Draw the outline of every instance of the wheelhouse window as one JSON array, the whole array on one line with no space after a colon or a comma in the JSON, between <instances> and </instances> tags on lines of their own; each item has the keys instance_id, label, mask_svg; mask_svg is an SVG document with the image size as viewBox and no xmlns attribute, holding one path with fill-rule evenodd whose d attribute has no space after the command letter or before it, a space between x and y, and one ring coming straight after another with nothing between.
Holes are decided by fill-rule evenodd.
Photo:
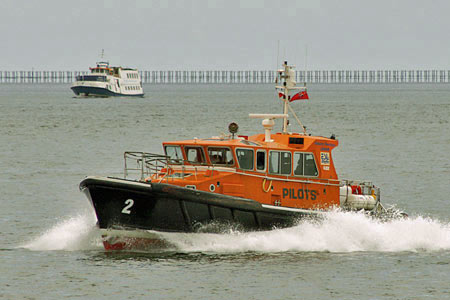
<instances>
[{"instance_id":1,"label":"wheelhouse window","mask_svg":"<svg viewBox=\"0 0 450 300\"><path fill-rule=\"evenodd\" d=\"M218 165L222 165L229 166L234 165L234 161L232 153L230 149L225 147L209 147L208 149L208 153L211 164Z\"/></svg>"},{"instance_id":2,"label":"wheelhouse window","mask_svg":"<svg viewBox=\"0 0 450 300\"><path fill-rule=\"evenodd\" d=\"M183 158L182 151L180 146L176 146L168 145L169 146L165 146L165 152L168 157L169 155L169 163L174 164L181 164L183 160Z\"/></svg>"},{"instance_id":3,"label":"wheelhouse window","mask_svg":"<svg viewBox=\"0 0 450 300\"><path fill-rule=\"evenodd\" d=\"M201 147L186 146L184 147L185 151L186 157L189 163L194 164L203 164L206 162L203 150Z\"/></svg>"},{"instance_id":4,"label":"wheelhouse window","mask_svg":"<svg viewBox=\"0 0 450 300\"><path fill-rule=\"evenodd\" d=\"M270 151L269 156L269 173L275 174L290 175L291 173L291 153L289 152L274 151Z\"/></svg>"},{"instance_id":5,"label":"wheelhouse window","mask_svg":"<svg viewBox=\"0 0 450 300\"><path fill-rule=\"evenodd\" d=\"M257 150L256 155L256 169L259 171L265 171L266 169L266 151L264 150Z\"/></svg>"},{"instance_id":6,"label":"wheelhouse window","mask_svg":"<svg viewBox=\"0 0 450 300\"><path fill-rule=\"evenodd\" d=\"M239 163L239 167L244 170L253 170L254 154L254 150L252 149L241 148L239 149L240 148L236 149L236 155Z\"/></svg>"},{"instance_id":7,"label":"wheelhouse window","mask_svg":"<svg viewBox=\"0 0 450 300\"><path fill-rule=\"evenodd\" d=\"M107 70L106 69L96 68L97 69L92 69L92 73L98 73L103 74L107 73Z\"/></svg>"},{"instance_id":8,"label":"wheelhouse window","mask_svg":"<svg viewBox=\"0 0 450 300\"><path fill-rule=\"evenodd\" d=\"M311 153L303 153L298 152L294 153L294 175L299 176L318 176L318 170L315 161L314 155Z\"/></svg>"}]
</instances>

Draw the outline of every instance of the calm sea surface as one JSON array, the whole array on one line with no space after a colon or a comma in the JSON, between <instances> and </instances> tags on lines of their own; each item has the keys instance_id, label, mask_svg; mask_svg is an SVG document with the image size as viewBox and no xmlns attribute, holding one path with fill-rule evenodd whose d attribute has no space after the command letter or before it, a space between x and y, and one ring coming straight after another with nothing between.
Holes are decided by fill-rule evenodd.
<instances>
[{"instance_id":1,"label":"calm sea surface","mask_svg":"<svg viewBox=\"0 0 450 300\"><path fill-rule=\"evenodd\" d=\"M9 299L333 299L450 299L450 85L313 85L309 87L310 101L297 101L291 104L311 134L329 136L334 133L341 144L334 152L334 161L341 178L370 180L382 188L382 201L410 213L409 219L380 223L359 214L334 212L321 224L303 223L291 228L269 232L214 234L166 234L176 248L161 251L113 253L104 251L95 227L95 216L87 199L79 192L78 184L86 175L120 175L123 167L122 157L124 150L161 153L161 141L218 135L226 131L229 122L238 122L241 134L250 135L262 131L261 120L249 119L247 113L280 113L282 108L271 85L145 85L146 97L141 99L126 98L94 99L75 98L66 84L23 85L19 84L0 84L0 298ZM291 119L291 131L300 131Z\"/></svg>"}]
</instances>

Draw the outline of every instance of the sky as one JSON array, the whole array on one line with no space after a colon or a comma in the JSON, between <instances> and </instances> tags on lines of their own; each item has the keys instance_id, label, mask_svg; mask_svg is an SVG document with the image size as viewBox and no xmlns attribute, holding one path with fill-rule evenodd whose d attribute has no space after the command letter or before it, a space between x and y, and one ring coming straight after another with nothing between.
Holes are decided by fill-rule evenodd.
<instances>
[{"instance_id":1,"label":"sky","mask_svg":"<svg viewBox=\"0 0 450 300\"><path fill-rule=\"evenodd\" d=\"M101 59L101 53L104 48L104 60L108 60L111 65L137 68L141 70L274 70L284 59L296 65L298 70L363 70L404 69L450 69L450 1L430 0L378 0L374 1L354 0L240 0L79 0L75 1L57 0L0 0L0 70L56 70L81 71L86 70Z\"/></svg>"}]
</instances>

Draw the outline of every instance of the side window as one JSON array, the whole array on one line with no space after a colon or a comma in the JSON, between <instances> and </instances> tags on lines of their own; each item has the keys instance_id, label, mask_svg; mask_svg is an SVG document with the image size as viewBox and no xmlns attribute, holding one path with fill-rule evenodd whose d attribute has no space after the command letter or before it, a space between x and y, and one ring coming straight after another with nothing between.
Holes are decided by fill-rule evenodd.
<instances>
[{"instance_id":1,"label":"side window","mask_svg":"<svg viewBox=\"0 0 450 300\"><path fill-rule=\"evenodd\" d=\"M290 175L291 173L291 152L270 151L269 156L269 173L276 174Z\"/></svg>"},{"instance_id":2,"label":"side window","mask_svg":"<svg viewBox=\"0 0 450 300\"><path fill-rule=\"evenodd\" d=\"M236 155L239 163L239 167L242 169L247 170L253 170L254 155L254 151L251 149L236 149Z\"/></svg>"},{"instance_id":3,"label":"side window","mask_svg":"<svg viewBox=\"0 0 450 300\"><path fill-rule=\"evenodd\" d=\"M169 155L169 163L174 164L181 164L183 160L183 156L182 154L181 147L179 146L165 146L165 152L168 157Z\"/></svg>"},{"instance_id":4,"label":"side window","mask_svg":"<svg viewBox=\"0 0 450 300\"><path fill-rule=\"evenodd\" d=\"M234 164L234 161L233 156L230 149L229 148L217 147L211 147L209 148L208 149L208 153L211 163L217 165L228 165L230 166Z\"/></svg>"},{"instance_id":5,"label":"side window","mask_svg":"<svg viewBox=\"0 0 450 300\"><path fill-rule=\"evenodd\" d=\"M291 173L291 153L289 152L281 152L280 160L281 170L281 174L290 175Z\"/></svg>"},{"instance_id":6,"label":"side window","mask_svg":"<svg viewBox=\"0 0 450 300\"><path fill-rule=\"evenodd\" d=\"M294 175L303 176L304 172L303 167L303 153L299 153L298 152L294 153Z\"/></svg>"},{"instance_id":7,"label":"side window","mask_svg":"<svg viewBox=\"0 0 450 300\"><path fill-rule=\"evenodd\" d=\"M256 153L256 166L258 171L265 171L266 169L266 152L264 151L258 150Z\"/></svg>"},{"instance_id":8,"label":"side window","mask_svg":"<svg viewBox=\"0 0 450 300\"><path fill-rule=\"evenodd\" d=\"M315 162L315 160L313 154L309 153L308 153L304 155L304 172L305 176L317 176L318 174L317 168Z\"/></svg>"},{"instance_id":9,"label":"side window","mask_svg":"<svg viewBox=\"0 0 450 300\"><path fill-rule=\"evenodd\" d=\"M296 152L294 155L294 175L301 176L318 176L318 172L313 154L309 153L302 153Z\"/></svg>"},{"instance_id":10,"label":"side window","mask_svg":"<svg viewBox=\"0 0 450 300\"><path fill-rule=\"evenodd\" d=\"M185 152L188 162L194 164L201 164L205 163L205 159L203 149L200 147L195 147L185 146Z\"/></svg>"},{"instance_id":11,"label":"side window","mask_svg":"<svg viewBox=\"0 0 450 300\"><path fill-rule=\"evenodd\" d=\"M275 174L279 174L279 162L280 152L276 151L270 151L269 154L269 173Z\"/></svg>"}]
</instances>

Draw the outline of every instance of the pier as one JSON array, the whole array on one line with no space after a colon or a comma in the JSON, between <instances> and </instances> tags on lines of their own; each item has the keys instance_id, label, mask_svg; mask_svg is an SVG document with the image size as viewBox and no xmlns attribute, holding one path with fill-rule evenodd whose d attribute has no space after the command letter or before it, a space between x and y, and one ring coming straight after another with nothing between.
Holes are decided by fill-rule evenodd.
<instances>
[{"instance_id":1,"label":"pier","mask_svg":"<svg viewBox=\"0 0 450 300\"><path fill-rule=\"evenodd\" d=\"M355 84L400 83L450 83L450 70L312 70L310 71L296 71L296 80L299 83L330 84ZM276 76L276 71L272 70L244 71L221 70L209 71L140 71L143 84L171 84L175 83L186 84L233 84L237 83L244 84L255 84L274 83ZM90 74L86 71L0 71L0 83L72 83L76 76Z\"/></svg>"}]
</instances>

